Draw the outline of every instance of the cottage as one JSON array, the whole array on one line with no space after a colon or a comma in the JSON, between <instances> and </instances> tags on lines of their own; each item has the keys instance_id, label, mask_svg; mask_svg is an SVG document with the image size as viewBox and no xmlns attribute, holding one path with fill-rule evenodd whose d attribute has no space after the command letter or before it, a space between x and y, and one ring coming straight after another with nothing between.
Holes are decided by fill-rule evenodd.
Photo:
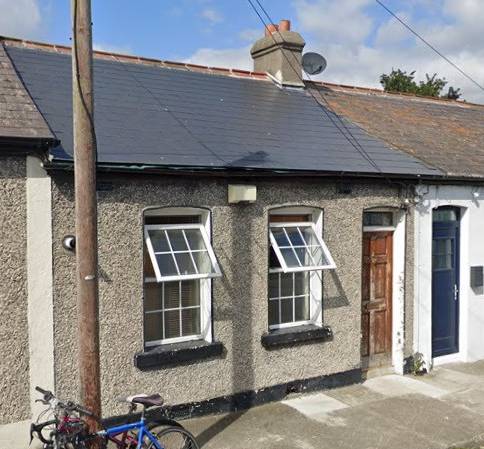
<instances>
[{"instance_id":1,"label":"cottage","mask_svg":"<svg viewBox=\"0 0 484 449\"><path fill-rule=\"evenodd\" d=\"M427 218L443 183L458 179L426 149L437 147L446 138L420 120L403 133L391 114L410 107L422 114L435 107L444 115L450 110L481 111L477 107L388 96L378 92L313 83L304 87L281 53L292 55L299 64L305 40L287 28L280 43L265 35L251 49L257 71L247 72L96 52L94 66L98 165L100 332L103 413L122 413L112 398L128 392L158 391L183 414L239 408L282 397L290 391L317 389L359 381L367 368L384 366L403 374L406 359L419 349L431 358L423 338L425 301L422 278L427 276L430 230ZM72 243L74 224L70 48L3 38L0 47L0 174L1 260L4 276L0 291L2 305L0 385L5 398L0 409L0 422L6 427L28 422L37 409L33 387L39 385L54 389L63 397L77 397L76 274ZM417 148L400 135L433 134ZM466 264L479 264L479 257L463 252ZM460 212L442 212L442 218L471 217ZM465 184L462 196L474 188ZM434 257L449 254L436 249Z\"/></svg>"},{"instance_id":2,"label":"cottage","mask_svg":"<svg viewBox=\"0 0 484 449\"><path fill-rule=\"evenodd\" d=\"M484 248L482 243L484 222L483 208L484 152L484 106L468 103L390 94L337 87L326 98L334 110L350 119L371 134L441 170L447 176L438 182L422 182L417 185L415 203L415 286L413 343L415 351L423 354L428 366L455 361L469 362L484 359L481 328L484 320L483 283Z\"/></svg>"}]
</instances>

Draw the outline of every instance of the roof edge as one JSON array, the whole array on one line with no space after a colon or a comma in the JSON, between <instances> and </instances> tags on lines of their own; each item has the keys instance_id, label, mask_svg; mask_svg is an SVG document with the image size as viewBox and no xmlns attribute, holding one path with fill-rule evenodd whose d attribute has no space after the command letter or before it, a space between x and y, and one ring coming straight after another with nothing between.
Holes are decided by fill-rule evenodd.
<instances>
[{"instance_id":1,"label":"roof edge","mask_svg":"<svg viewBox=\"0 0 484 449\"><path fill-rule=\"evenodd\" d=\"M379 179L384 182L387 179L402 180L404 179L417 181L427 179L442 180L450 177L440 170L435 169L436 174L379 173L339 171L278 169L228 167L196 166L191 167L172 165L129 164L123 163L97 163L98 170L102 172L121 173L133 173L144 174L167 173L181 175L190 175L231 176L235 175L248 177L255 176L290 176L313 177L333 177L338 178L345 177L351 177ZM44 163L44 168L48 171L64 171L69 172L73 171L74 166L72 161L66 160L58 160L54 159ZM484 184L484 177L479 178Z\"/></svg>"},{"instance_id":2,"label":"roof edge","mask_svg":"<svg viewBox=\"0 0 484 449\"><path fill-rule=\"evenodd\" d=\"M463 100L456 100L447 98L427 96L405 92L386 91L382 89L369 87L341 84L322 81L316 81L312 80L310 81L306 81L306 84L317 87L325 87L334 91L349 93L364 94L373 94L385 97L393 97L433 102L442 102L451 105L466 107L466 106L484 108L484 104L476 103Z\"/></svg>"},{"instance_id":3,"label":"roof edge","mask_svg":"<svg viewBox=\"0 0 484 449\"><path fill-rule=\"evenodd\" d=\"M248 78L267 81L272 81L267 73L234 68L203 65L192 63L167 60L100 50L94 50L92 54L99 59L115 60L119 62L144 64L147 65L157 65L164 68L176 69L242 78ZM334 90L341 90L345 92L364 93L372 93L376 95L401 97L406 98L439 102L443 102L448 104L462 106L475 106L484 108L484 104L475 103L461 100L455 100L446 98L426 96L404 92L392 92L377 88L322 81L304 80L306 84L324 87ZM1 42L15 46L56 52L70 55L71 47L63 44L54 44L43 42L0 35Z\"/></svg>"},{"instance_id":4,"label":"roof edge","mask_svg":"<svg viewBox=\"0 0 484 449\"><path fill-rule=\"evenodd\" d=\"M240 78L247 78L267 81L271 80L265 72L250 71L241 69L201 65L192 63L172 61L126 54L97 50L93 50L94 57L97 59L112 60L125 63L132 63L155 66L159 66L164 68L184 70L194 72L201 72L216 75L221 75ZM42 42L9 37L0 35L0 42L8 45L25 48L41 50L70 55L71 51L71 47L64 45L53 44Z\"/></svg>"}]
</instances>

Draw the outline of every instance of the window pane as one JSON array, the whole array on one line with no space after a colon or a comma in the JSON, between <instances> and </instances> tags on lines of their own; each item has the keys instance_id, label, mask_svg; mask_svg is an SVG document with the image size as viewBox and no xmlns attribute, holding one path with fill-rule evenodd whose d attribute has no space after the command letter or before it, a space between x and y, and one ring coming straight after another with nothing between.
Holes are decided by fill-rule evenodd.
<instances>
[{"instance_id":1,"label":"window pane","mask_svg":"<svg viewBox=\"0 0 484 449\"><path fill-rule=\"evenodd\" d=\"M291 247L286 249L282 248L281 253L283 258L286 263L287 267L292 267L292 268L296 267L300 267L300 265Z\"/></svg>"},{"instance_id":2,"label":"window pane","mask_svg":"<svg viewBox=\"0 0 484 449\"><path fill-rule=\"evenodd\" d=\"M164 309L180 308L179 292L180 284L177 280L174 282L168 282L164 283Z\"/></svg>"},{"instance_id":3,"label":"window pane","mask_svg":"<svg viewBox=\"0 0 484 449\"><path fill-rule=\"evenodd\" d=\"M452 239L434 239L433 242L433 253L436 254L440 254L440 255L452 253Z\"/></svg>"},{"instance_id":4,"label":"window pane","mask_svg":"<svg viewBox=\"0 0 484 449\"><path fill-rule=\"evenodd\" d=\"M269 298L275 298L279 297L279 274L276 274L272 273L274 274L269 274L269 283L268 288Z\"/></svg>"},{"instance_id":5,"label":"window pane","mask_svg":"<svg viewBox=\"0 0 484 449\"><path fill-rule=\"evenodd\" d=\"M176 253L175 256L179 270L181 275L185 275L196 274L195 268L194 268L192 260L189 253Z\"/></svg>"},{"instance_id":6,"label":"window pane","mask_svg":"<svg viewBox=\"0 0 484 449\"><path fill-rule=\"evenodd\" d=\"M298 230L298 228L286 228L286 231L293 246L303 246L306 244L305 243L301 237L301 235Z\"/></svg>"},{"instance_id":7,"label":"window pane","mask_svg":"<svg viewBox=\"0 0 484 449\"><path fill-rule=\"evenodd\" d=\"M198 269L200 275L201 274L209 274L214 272L210 258L207 251L201 251L203 252L198 252L192 253L194 259Z\"/></svg>"},{"instance_id":8,"label":"window pane","mask_svg":"<svg viewBox=\"0 0 484 449\"><path fill-rule=\"evenodd\" d=\"M164 312L165 320L165 339L180 337L180 313L178 309L173 311L168 311Z\"/></svg>"},{"instance_id":9,"label":"window pane","mask_svg":"<svg viewBox=\"0 0 484 449\"><path fill-rule=\"evenodd\" d=\"M158 313L151 313L145 314L144 330L145 338L146 342L159 340L163 340L163 329L162 312Z\"/></svg>"},{"instance_id":10,"label":"window pane","mask_svg":"<svg viewBox=\"0 0 484 449\"><path fill-rule=\"evenodd\" d=\"M309 266L313 265L313 264L310 257L309 258L309 253L307 252L306 247L297 247L299 248L294 248L294 250L302 266Z\"/></svg>"},{"instance_id":11,"label":"window pane","mask_svg":"<svg viewBox=\"0 0 484 449\"><path fill-rule=\"evenodd\" d=\"M321 247L317 246L313 246L315 247L310 247L310 251L313 258L314 262L317 266L322 266L330 264L328 260L325 256Z\"/></svg>"},{"instance_id":12,"label":"window pane","mask_svg":"<svg viewBox=\"0 0 484 449\"><path fill-rule=\"evenodd\" d=\"M284 323L293 322L293 299L291 298L280 299L281 303L281 323Z\"/></svg>"},{"instance_id":13,"label":"window pane","mask_svg":"<svg viewBox=\"0 0 484 449\"><path fill-rule=\"evenodd\" d=\"M162 309L162 284L154 283L145 283L144 288L144 307L145 311L158 310Z\"/></svg>"},{"instance_id":14,"label":"window pane","mask_svg":"<svg viewBox=\"0 0 484 449\"><path fill-rule=\"evenodd\" d=\"M174 261L172 254L168 253L169 254L160 254L156 255L156 257L161 276L172 276L178 274Z\"/></svg>"},{"instance_id":15,"label":"window pane","mask_svg":"<svg viewBox=\"0 0 484 449\"><path fill-rule=\"evenodd\" d=\"M280 273L281 279L281 289L280 296L282 297L289 296L293 297L293 273Z\"/></svg>"},{"instance_id":16,"label":"window pane","mask_svg":"<svg viewBox=\"0 0 484 449\"><path fill-rule=\"evenodd\" d=\"M196 280L192 281L181 281L181 301L182 307L196 306L200 305L200 281Z\"/></svg>"},{"instance_id":17,"label":"window pane","mask_svg":"<svg viewBox=\"0 0 484 449\"><path fill-rule=\"evenodd\" d=\"M167 232L173 251L184 251L188 250L183 234L182 230L168 230Z\"/></svg>"},{"instance_id":18,"label":"window pane","mask_svg":"<svg viewBox=\"0 0 484 449\"><path fill-rule=\"evenodd\" d=\"M202 236L201 231L198 229L186 229L185 232L186 237L191 250L204 250L206 249Z\"/></svg>"},{"instance_id":19,"label":"window pane","mask_svg":"<svg viewBox=\"0 0 484 449\"><path fill-rule=\"evenodd\" d=\"M448 269L452 269L452 256L450 255L434 255L433 258L433 269L436 270Z\"/></svg>"},{"instance_id":20,"label":"window pane","mask_svg":"<svg viewBox=\"0 0 484 449\"><path fill-rule=\"evenodd\" d=\"M363 217L363 222L364 226L393 226L393 212L364 212Z\"/></svg>"},{"instance_id":21,"label":"window pane","mask_svg":"<svg viewBox=\"0 0 484 449\"><path fill-rule=\"evenodd\" d=\"M272 246L270 247L269 266L271 268L281 268L280 262L279 261Z\"/></svg>"},{"instance_id":22,"label":"window pane","mask_svg":"<svg viewBox=\"0 0 484 449\"><path fill-rule=\"evenodd\" d=\"M456 209L447 208L443 208L441 209L434 209L433 214L433 222L440 222L457 221L457 214Z\"/></svg>"},{"instance_id":23,"label":"window pane","mask_svg":"<svg viewBox=\"0 0 484 449\"><path fill-rule=\"evenodd\" d=\"M280 247L285 247L290 246L289 242L284 232L283 228L272 228L272 233L277 243Z\"/></svg>"},{"instance_id":24,"label":"window pane","mask_svg":"<svg viewBox=\"0 0 484 449\"><path fill-rule=\"evenodd\" d=\"M273 325L280 324L279 319L279 301L277 300L270 300L269 302L268 317L269 325Z\"/></svg>"},{"instance_id":25,"label":"window pane","mask_svg":"<svg viewBox=\"0 0 484 449\"><path fill-rule=\"evenodd\" d=\"M307 321L310 319L309 304L309 298L307 295L306 297L300 298L295 298L295 321Z\"/></svg>"},{"instance_id":26,"label":"window pane","mask_svg":"<svg viewBox=\"0 0 484 449\"><path fill-rule=\"evenodd\" d=\"M182 336L197 335L201 334L200 327L200 308L192 308L188 309L182 310Z\"/></svg>"},{"instance_id":27,"label":"window pane","mask_svg":"<svg viewBox=\"0 0 484 449\"><path fill-rule=\"evenodd\" d=\"M311 227L303 227L305 228L300 228L302 234L307 245L318 245L318 241L317 240L316 235Z\"/></svg>"},{"instance_id":28,"label":"window pane","mask_svg":"<svg viewBox=\"0 0 484 449\"><path fill-rule=\"evenodd\" d=\"M295 296L308 295L309 293L309 273L307 272L297 272L299 273L294 273L295 285Z\"/></svg>"},{"instance_id":29,"label":"window pane","mask_svg":"<svg viewBox=\"0 0 484 449\"><path fill-rule=\"evenodd\" d=\"M154 278L156 277L152 262L150 256L146 247L146 245L144 245L144 259L143 263L144 267L144 277L147 278Z\"/></svg>"},{"instance_id":30,"label":"window pane","mask_svg":"<svg viewBox=\"0 0 484 449\"><path fill-rule=\"evenodd\" d=\"M170 251L169 247L164 231L160 230L149 230L148 232L153 248L154 252L165 252Z\"/></svg>"}]
</instances>

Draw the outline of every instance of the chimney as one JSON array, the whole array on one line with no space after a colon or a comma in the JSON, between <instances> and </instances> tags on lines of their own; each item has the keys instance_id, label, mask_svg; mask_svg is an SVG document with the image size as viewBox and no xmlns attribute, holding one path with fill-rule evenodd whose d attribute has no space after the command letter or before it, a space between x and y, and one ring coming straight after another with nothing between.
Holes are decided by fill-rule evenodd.
<instances>
[{"instance_id":1,"label":"chimney","mask_svg":"<svg viewBox=\"0 0 484 449\"><path fill-rule=\"evenodd\" d=\"M302 52L305 45L305 41L299 33L290 30L291 25L289 20L281 20L278 25L274 24L267 25L265 32L265 36L254 43L251 50L251 55L254 60L254 71L266 72L273 76L281 85L287 86L304 87L302 81Z\"/></svg>"}]
</instances>

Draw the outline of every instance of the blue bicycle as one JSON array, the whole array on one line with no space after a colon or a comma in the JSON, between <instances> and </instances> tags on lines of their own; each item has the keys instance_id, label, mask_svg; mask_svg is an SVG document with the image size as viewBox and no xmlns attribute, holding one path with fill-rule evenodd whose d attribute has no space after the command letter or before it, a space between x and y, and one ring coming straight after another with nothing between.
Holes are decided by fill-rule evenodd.
<instances>
[{"instance_id":1,"label":"blue bicycle","mask_svg":"<svg viewBox=\"0 0 484 449\"><path fill-rule=\"evenodd\" d=\"M105 428L95 433L88 433L85 417L93 418L101 422L91 412L80 405L72 402L63 402L56 398L52 392L35 387L44 396L40 401L49 407L40 415L38 420L45 415L50 414L49 419L43 422L31 424L31 440L35 435L43 444L45 449L86 449L90 447L92 442L96 440L98 446L102 448L113 447L117 449L200 449L193 435L177 422L166 417L158 418L146 418L145 413L147 409L154 407L162 407L163 399L157 394L148 396L144 394L135 395L122 399L130 406L129 418L138 406L142 406L141 418L133 420L128 418L124 424Z\"/></svg>"}]
</instances>

